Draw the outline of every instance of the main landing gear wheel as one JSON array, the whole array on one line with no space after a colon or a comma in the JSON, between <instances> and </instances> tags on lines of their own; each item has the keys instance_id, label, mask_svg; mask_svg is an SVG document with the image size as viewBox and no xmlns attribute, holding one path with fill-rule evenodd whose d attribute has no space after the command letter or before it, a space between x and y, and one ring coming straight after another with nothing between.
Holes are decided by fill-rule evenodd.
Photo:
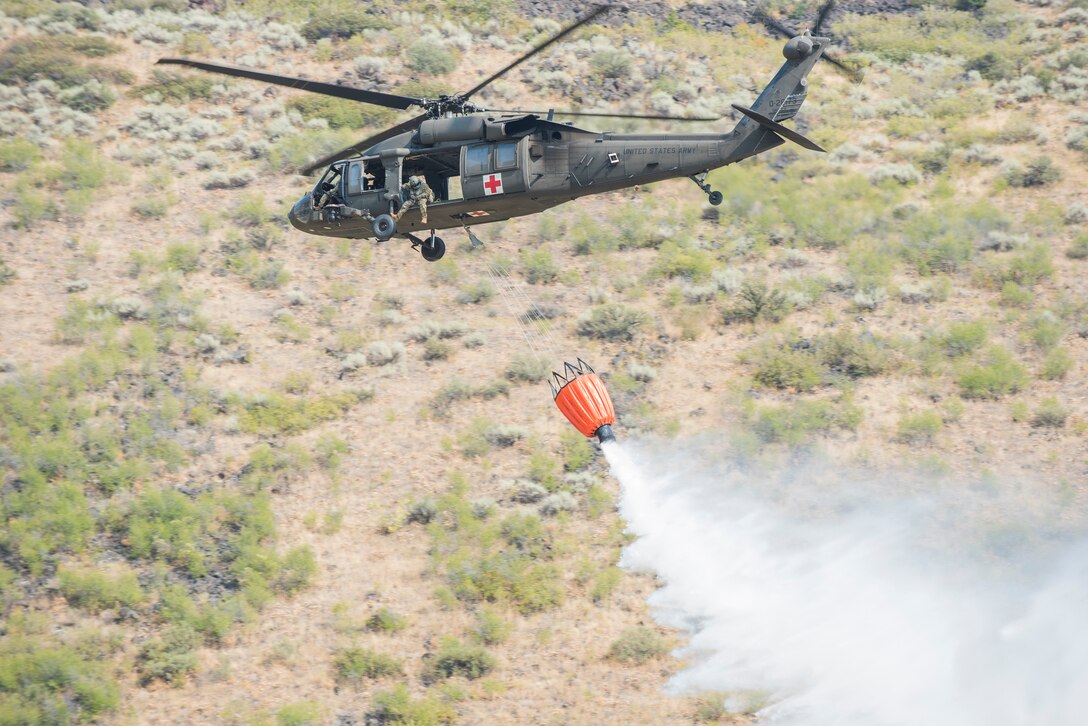
<instances>
[{"instance_id":1,"label":"main landing gear wheel","mask_svg":"<svg viewBox=\"0 0 1088 726\"><path fill-rule=\"evenodd\" d=\"M380 241L386 241L396 233L397 227L396 222L392 216L388 214L383 214L376 217L372 223L372 228L375 235Z\"/></svg>"},{"instance_id":2,"label":"main landing gear wheel","mask_svg":"<svg viewBox=\"0 0 1088 726\"><path fill-rule=\"evenodd\" d=\"M439 260L445 255L445 244L442 238L433 235L420 246L421 253L424 259L429 262L434 262Z\"/></svg>"},{"instance_id":3,"label":"main landing gear wheel","mask_svg":"<svg viewBox=\"0 0 1088 726\"><path fill-rule=\"evenodd\" d=\"M721 204L723 200L723 194L719 191L711 191L708 196L709 203L714 206L717 206Z\"/></svg>"}]
</instances>

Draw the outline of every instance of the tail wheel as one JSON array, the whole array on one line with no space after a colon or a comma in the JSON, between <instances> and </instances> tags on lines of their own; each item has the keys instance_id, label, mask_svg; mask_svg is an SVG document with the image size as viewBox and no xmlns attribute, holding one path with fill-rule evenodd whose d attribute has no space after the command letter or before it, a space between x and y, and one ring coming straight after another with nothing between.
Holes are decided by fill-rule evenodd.
<instances>
[{"instance_id":1,"label":"tail wheel","mask_svg":"<svg viewBox=\"0 0 1088 726\"><path fill-rule=\"evenodd\" d=\"M709 199L709 203L714 206L717 206L721 204L723 200L723 194L719 191L714 191L709 193L708 197Z\"/></svg>"},{"instance_id":2,"label":"tail wheel","mask_svg":"<svg viewBox=\"0 0 1088 726\"><path fill-rule=\"evenodd\" d=\"M437 261L443 257L445 253L445 244L441 237L432 236L420 246L422 256L426 261L431 262Z\"/></svg>"},{"instance_id":3,"label":"tail wheel","mask_svg":"<svg viewBox=\"0 0 1088 726\"><path fill-rule=\"evenodd\" d=\"M383 241L387 240L396 233L397 227L396 222L391 215L383 214L375 218L372 223L372 228L375 235L379 240Z\"/></svg>"}]
</instances>

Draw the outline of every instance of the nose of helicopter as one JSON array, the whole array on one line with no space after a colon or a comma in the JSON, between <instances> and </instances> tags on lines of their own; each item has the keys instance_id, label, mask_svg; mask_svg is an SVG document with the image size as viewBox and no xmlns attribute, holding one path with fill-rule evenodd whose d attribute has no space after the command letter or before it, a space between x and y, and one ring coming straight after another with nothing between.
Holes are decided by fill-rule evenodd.
<instances>
[{"instance_id":1,"label":"nose of helicopter","mask_svg":"<svg viewBox=\"0 0 1088 726\"><path fill-rule=\"evenodd\" d=\"M307 231L309 224L312 208L312 200L310 195L306 193L292 208L288 214L289 221L295 228L303 231Z\"/></svg>"}]
</instances>

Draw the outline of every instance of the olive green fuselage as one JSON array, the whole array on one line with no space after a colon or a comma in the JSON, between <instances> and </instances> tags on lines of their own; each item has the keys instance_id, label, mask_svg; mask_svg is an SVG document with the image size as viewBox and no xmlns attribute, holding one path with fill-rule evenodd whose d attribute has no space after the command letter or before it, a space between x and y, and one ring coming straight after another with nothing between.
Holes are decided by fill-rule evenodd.
<instances>
[{"instance_id":1,"label":"olive green fuselage","mask_svg":"<svg viewBox=\"0 0 1088 726\"><path fill-rule=\"evenodd\" d=\"M427 159L458 158L457 169L427 175L437 199L429 205L428 223L423 225L419 210L410 210L398 222L398 233L451 228L503 220L537 212L580 197L673 178L695 175L737 160L735 134L675 135L594 134L557 123L540 121L538 130L519 139L473 144L458 143L424 148L401 147L398 143L410 142L410 133L382 145L395 154L372 153L361 159L380 161L388 183L371 190L348 190L348 162L342 162L344 171L334 179L343 204L364 211L374 218L398 205L386 190L398 187L415 165L437 167ZM337 210L330 213L314 208L319 191L305 195L291 212L291 222L302 231L331 236L355 238L373 237L370 220L365 217L346 217ZM473 147L516 142L516 165L496 169L493 163L483 169L466 168L465 158Z\"/></svg>"},{"instance_id":2,"label":"olive green fuselage","mask_svg":"<svg viewBox=\"0 0 1088 726\"><path fill-rule=\"evenodd\" d=\"M531 214L581 197L668 179L693 176L736 162L782 144L784 136L816 150L820 148L779 123L794 116L807 96L809 73L828 39L806 36L793 39L784 48L785 63L749 109L733 106L743 114L730 132L714 134L630 134L596 133L529 114L514 116L463 115L423 120L419 127L384 140L365 150L362 156L334 163L317 186L296 204L288 217L299 230L321 235L354 238L378 237L379 217L397 212L407 197L402 185L412 174L424 177L434 194L425 224L420 209L414 207L400 218L391 234L401 235L491 222Z\"/></svg>"}]
</instances>

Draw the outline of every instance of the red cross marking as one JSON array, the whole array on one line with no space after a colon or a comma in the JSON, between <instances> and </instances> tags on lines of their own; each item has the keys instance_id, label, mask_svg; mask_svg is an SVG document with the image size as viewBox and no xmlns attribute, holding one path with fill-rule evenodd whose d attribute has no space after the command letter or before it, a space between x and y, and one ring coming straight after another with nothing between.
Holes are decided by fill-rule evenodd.
<instances>
[{"instance_id":1,"label":"red cross marking","mask_svg":"<svg viewBox=\"0 0 1088 726\"><path fill-rule=\"evenodd\" d=\"M502 192L502 182L501 175L491 174L483 184L488 194L493 195Z\"/></svg>"}]
</instances>

